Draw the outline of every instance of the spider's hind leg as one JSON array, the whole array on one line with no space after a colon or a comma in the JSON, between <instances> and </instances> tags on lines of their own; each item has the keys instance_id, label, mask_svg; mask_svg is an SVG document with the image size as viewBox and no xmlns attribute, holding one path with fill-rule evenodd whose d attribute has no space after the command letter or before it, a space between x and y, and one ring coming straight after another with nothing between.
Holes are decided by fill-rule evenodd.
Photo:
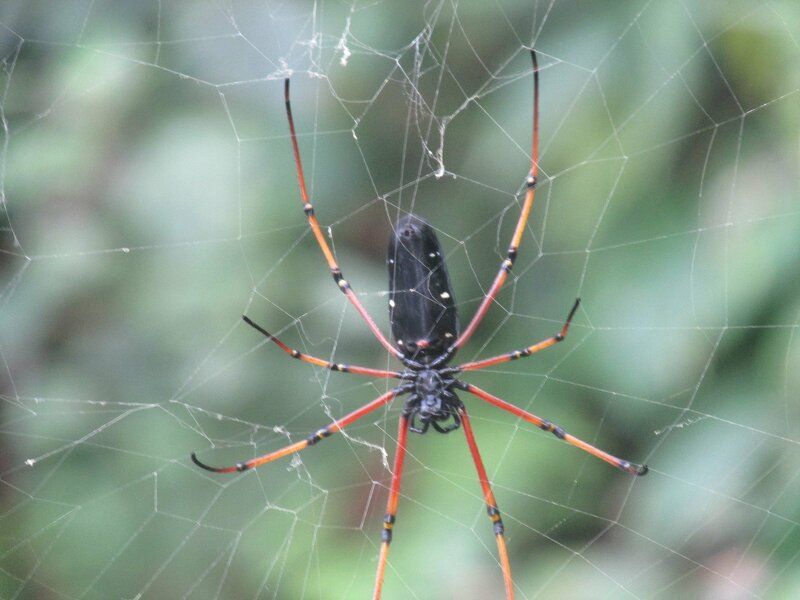
<instances>
[{"instance_id":1,"label":"spider's hind leg","mask_svg":"<svg viewBox=\"0 0 800 600\"><path fill-rule=\"evenodd\" d=\"M476 468L486 504L488 516L493 524L493 528L498 548L499 560L503 575L506 595L506 600L514 600L514 591L510 565L505 539L503 522L478 448L466 409L462 406L459 411L466 439Z\"/></svg>"},{"instance_id":2,"label":"spider's hind leg","mask_svg":"<svg viewBox=\"0 0 800 600\"><path fill-rule=\"evenodd\" d=\"M497 407L517 416L543 430L551 433L556 437L600 459L625 472L639 476L647 475L648 469L647 465L642 465L618 458L568 433L561 427L548 420L522 409L473 385L461 382L457 382L460 388Z\"/></svg>"},{"instance_id":3,"label":"spider's hind leg","mask_svg":"<svg viewBox=\"0 0 800 600\"><path fill-rule=\"evenodd\" d=\"M397 444L391 483L389 496L387 502L387 510L384 519L381 540L382 540L373 595L373 600L377 600L381 598L383 583L390 544L392 540L393 530L396 518L403 466L406 453L407 435L409 427L409 417L404 413L399 420Z\"/></svg>"}]
</instances>

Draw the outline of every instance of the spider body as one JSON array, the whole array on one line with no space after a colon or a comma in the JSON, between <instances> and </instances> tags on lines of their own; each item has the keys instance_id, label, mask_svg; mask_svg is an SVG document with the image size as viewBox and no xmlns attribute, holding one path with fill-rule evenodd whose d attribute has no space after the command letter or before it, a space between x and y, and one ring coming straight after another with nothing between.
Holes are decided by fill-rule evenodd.
<instances>
[{"instance_id":1,"label":"spider body","mask_svg":"<svg viewBox=\"0 0 800 600\"><path fill-rule=\"evenodd\" d=\"M532 49L534 92L533 129L530 170L527 175L524 201L506 256L474 315L464 330L460 331L456 307L441 248L433 228L422 218L410 213L396 222L389 244L389 309L394 345L388 340L363 306L343 274L321 229L307 191L289 97L289 79L285 80L285 103L301 198L308 223L324 256L336 285L360 315L378 342L405 367L402 372L330 362L293 349L245 316L244 321L293 358L333 371L396 380L398 384L372 401L343 416L307 437L270 453L225 467L214 467L201 462L193 452L190 459L198 466L214 473L235 473L249 470L313 446L367 415L391 403L395 398L410 394L400 411L395 453L372 600L380 599L398 505L402 472L407 450L408 430L423 434L431 427L442 434L462 428L473 460L496 540L507 600L514 599L514 587L501 516L477 444L466 407L456 394L456 390L464 391L531 424L627 473L644 476L648 468L616 457L566 432L563 428L460 379L458 375L526 357L548 348L564 340L581 300L576 300L559 332L527 347L489 358L448 366L456 351L468 341L488 311L512 269L533 204L538 171L538 69L535 53Z\"/></svg>"},{"instance_id":2,"label":"spider body","mask_svg":"<svg viewBox=\"0 0 800 600\"><path fill-rule=\"evenodd\" d=\"M444 364L453 356L447 356L447 350L459 335L459 322L451 285L440 244L433 228L429 223L417 215L409 214L398 222L391 234L387 262L389 274L389 310L392 333L398 347L408 358L402 362L408 367L413 368L433 363ZM442 356L446 356L446 361L437 362Z\"/></svg>"},{"instance_id":3,"label":"spider body","mask_svg":"<svg viewBox=\"0 0 800 600\"><path fill-rule=\"evenodd\" d=\"M389 274L389 311L393 337L399 349L407 354L402 361L406 368L402 376L413 383L413 389L402 413L409 418L409 431L425 434L431 425L439 433L448 433L459 428L461 423L459 412L463 406L455 392L457 381L446 365L455 353L447 351L459 334L458 314L443 253L434 229L427 221L415 214L409 214L398 221L391 234L387 262Z\"/></svg>"}]
</instances>

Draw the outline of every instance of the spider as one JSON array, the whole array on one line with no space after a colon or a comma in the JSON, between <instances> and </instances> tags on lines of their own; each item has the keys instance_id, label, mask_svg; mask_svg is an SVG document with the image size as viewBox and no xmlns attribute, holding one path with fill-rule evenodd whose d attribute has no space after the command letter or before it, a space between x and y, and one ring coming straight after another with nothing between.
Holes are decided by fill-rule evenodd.
<instances>
[{"instance_id":1,"label":"spider","mask_svg":"<svg viewBox=\"0 0 800 600\"><path fill-rule=\"evenodd\" d=\"M370 402L299 441L267 454L227 467L213 467L201 462L193 452L190 459L198 466L215 474L246 471L310 447L401 396L408 395L399 419L396 448L373 594L374 600L381 597L387 559L396 517L408 432L423 434L431 428L442 434L462 428L476 469L496 540L507 600L514 597L514 588L504 534L504 525L477 444L467 410L455 391L467 392L532 424L566 442L630 474L645 475L649 467L622 460L571 435L558 425L531 413L458 378L461 373L478 370L532 355L564 340L580 303L577 298L559 333L527 347L490 358L448 366L458 349L470 339L486 314L513 267L534 200L538 172L539 118L539 79L536 52L531 48L533 68L533 120L531 169L526 179L526 194L508 251L492 284L466 328L459 333L458 314L441 248L433 228L421 217L410 213L399 221L391 236L388 255L389 281L389 311L394 345L386 338L363 306L343 274L322 232L307 192L291 108L288 77L284 88L286 111L301 197L308 222L338 287L361 316L379 343L405 366L402 371L383 370L331 362L302 353L290 347L246 316L243 320L293 358L334 371L378 378L399 379L399 385Z\"/></svg>"}]
</instances>

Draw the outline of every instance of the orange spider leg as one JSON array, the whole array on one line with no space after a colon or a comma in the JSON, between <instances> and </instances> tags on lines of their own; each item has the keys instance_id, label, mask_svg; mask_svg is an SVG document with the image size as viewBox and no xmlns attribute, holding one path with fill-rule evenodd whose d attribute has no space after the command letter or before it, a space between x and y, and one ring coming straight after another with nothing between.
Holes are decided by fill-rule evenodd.
<instances>
[{"instance_id":1,"label":"orange spider leg","mask_svg":"<svg viewBox=\"0 0 800 600\"><path fill-rule=\"evenodd\" d=\"M255 468L306 448L313 445L332 434L340 431L357 420L388 403L394 398L411 390L411 386L402 386L389 391L376 399L312 434L305 439L259 457L227 467L213 467L201 462L193 451L191 458L196 465L206 470L216 473L225 473L240 472Z\"/></svg>"},{"instance_id":2,"label":"orange spider leg","mask_svg":"<svg viewBox=\"0 0 800 600\"><path fill-rule=\"evenodd\" d=\"M449 356L467 342L483 319L504 283L514 264L526 225L533 206L539 166L538 162L539 142L539 88L538 65L535 51L531 48L531 55L533 66L534 90L534 103L533 126L531 160L531 168L526 181L527 189L522 209L511 240L507 253L493 282L469 324L447 351Z\"/></svg>"},{"instance_id":3,"label":"orange spider leg","mask_svg":"<svg viewBox=\"0 0 800 600\"><path fill-rule=\"evenodd\" d=\"M463 389L489 403L515 415L533 424L541 429L552 433L558 438L602 460L623 471L636 475L645 475L648 471L647 465L639 465L616 457L598 448L567 433L564 429L549 421L515 406L471 384L464 384Z\"/></svg>"},{"instance_id":4,"label":"orange spider leg","mask_svg":"<svg viewBox=\"0 0 800 600\"><path fill-rule=\"evenodd\" d=\"M341 270L323 234L308 195L291 108L290 97L290 82L288 77L285 81L285 104L290 133L303 207L310 227L325 258L335 282L363 319L381 345L397 358L403 358L403 354L388 341L361 303L348 282L344 278Z\"/></svg>"},{"instance_id":5,"label":"orange spider leg","mask_svg":"<svg viewBox=\"0 0 800 600\"><path fill-rule=\"evenodd\" d=\"M564 340L566 336L572 320L580 304L580 299L577 299L570 312L564 325L559 333L542 341L522 349L514 351L501 355L489 358L462 364L455 367L458 371L469 371L478 370L525 357L550 347Z\"/></svg>"},{"instance_id":6,"label":"orange spider leg","mask_svg":"<svg viewBox=\"0 0 800 600\"><path fill-rule=\"evenodd\" d=\"M275 336L254 322L246 316L242 316L243 320L249 325L258 331L281 348L286 353L292 357L308 363L323 367L335 372L351 373L373 377L388 378L402 378L402 373L395 371L381 370L364 367L331 362L302 353L288 346Z\"/></svg>"},{"instance_id":7,"label":"orange spider leg","mask_svg":"<svg viewBox=\"0 0 800 600\"><path fill-rule=\"evenodd\" d=\"M514 596L513 582L508 554L504 534L504 526L477 444L466 409L462 408L459 412L461 417L462 424L467 441L478 475L487 507L487 512L493 524L498 550L499 558L504 580L506 596L506 600L513 600Z\"/></svg>"},{"instance_id":8,"label":"orange spider leg","mask_svg":"<svg viewBox=\"0 0 800 600\"><path fill-rule=\"evenodd\" d=\"M385 517L383 522L382 539L373 595L373 600L379 600L381 597L387 559L397 512L403 465L407 449L408 419L404 414L399 420L397 443L390 490Z\"/></svg>"}]
</instances>

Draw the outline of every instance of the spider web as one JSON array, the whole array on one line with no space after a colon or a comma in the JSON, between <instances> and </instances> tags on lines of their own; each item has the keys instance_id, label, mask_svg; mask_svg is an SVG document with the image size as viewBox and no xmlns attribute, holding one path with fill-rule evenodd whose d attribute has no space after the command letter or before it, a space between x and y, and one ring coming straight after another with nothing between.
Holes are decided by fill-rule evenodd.
<instances>
[{"instance_id":1,"label":"spider web","mask_svg":"<svg viewBox=\"0 0 800 600\"><path fill-rule=\"evenodd\" d=\"M0 598L363 598L371 593L401 401L309 450L242 475L218 476L197 470L187 459L193 449L211 464L228 464L280 448L387 391L388 383L330 372L290 360L239 320L244 312L298 349L337 362L386 367L394 365L335 287L303 218L282 104L283 79L290 76L300 144L315 209L348 279L384 331L388 332L385 246L393 221L412 210L429 219L442 239L463 324L471 316L502 260L518 214L530 157L532 46L539 52L542 101L541 174L537 198L513 275L460 359L490 356L528 345L557 331L576 296L584 299L566 342L538 355L464 378L623 458L651 465L648 477L636 480L473 398L464 396L505 522L517 598L793 597L800 593L800 480L798 289L800 14L792 2L332 2L74 2L6 2L0 10L0 201L2 448L0 455ZM500 598L502 583L492 532L462 434L412 436L384 594L389 598Z\"/></svg>"}]
</instances>

